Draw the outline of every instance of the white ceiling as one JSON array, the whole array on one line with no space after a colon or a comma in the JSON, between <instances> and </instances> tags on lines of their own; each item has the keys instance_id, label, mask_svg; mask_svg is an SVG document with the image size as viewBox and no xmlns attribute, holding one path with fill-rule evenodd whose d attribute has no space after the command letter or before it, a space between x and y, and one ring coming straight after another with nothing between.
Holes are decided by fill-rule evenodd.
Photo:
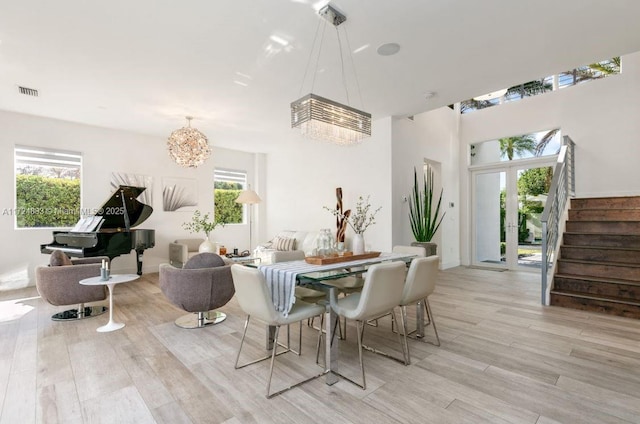
<instances>
[{"instance_id":1,"label":"white ceiling","mask_svg":"<svg viewBox=\"0 0 640 424\"><path fill-rule=\"evenodd\" d=\"M184 115L194 115L193 125L205 133L213 145L252 151L268 151L276 138L290 129L289 103L312 90L310 78L316 68L312 64L306 84L302 82L309 58L318 59L310 53L319 18L312 0L2 0L0 7L0 109L165 137L173 130L184 125ZM358 97L349 56L345 64L351 105L371 113L374 120L386 116L411 115L584 64L640 50L637 22L640 15L639 0L336 0L331 3L347 15L347 22L339 27L345 30L352 51L368 45L352 55L363 101ZM328 25L313 92L346 104L335 29ZM389 42L400 43L401 51L393 56L379 56L376 47ZM38 89L41 95L34 99L17 93L17 85ZM287 48L270 39L274 35L288 41ZM425 99L426 92L437 92L436 97Z\"/></svg>"}]
</instances>

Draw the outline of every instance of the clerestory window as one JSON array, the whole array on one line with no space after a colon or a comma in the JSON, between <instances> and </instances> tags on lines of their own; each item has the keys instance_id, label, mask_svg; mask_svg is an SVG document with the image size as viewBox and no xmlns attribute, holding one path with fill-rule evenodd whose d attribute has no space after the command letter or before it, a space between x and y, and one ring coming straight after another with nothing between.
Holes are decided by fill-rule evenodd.
<instances>
[{"instance_id":1,"label":"clerestory window","mask_svg":"<svg viewBox=\"0 0 640 424\"><path fill-rule=\"evenodd\" d=\"M467 100L461 102L461 113L469 113L478 110L542 94L548 92L561 89L579 84L604 78L613 75L621 74L621 67L620 56L610 59L579 67L569 71L520 84L501 90Z\"/></svg>"}]
</instances>

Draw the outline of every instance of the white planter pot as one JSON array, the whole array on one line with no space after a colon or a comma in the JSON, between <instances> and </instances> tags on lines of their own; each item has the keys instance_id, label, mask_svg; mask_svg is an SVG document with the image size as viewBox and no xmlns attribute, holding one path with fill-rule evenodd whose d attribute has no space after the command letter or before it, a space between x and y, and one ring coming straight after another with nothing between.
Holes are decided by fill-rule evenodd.
<instances>
[{"instance_id":1,"label":"white planter pot","mask_svg":"<svg viewBox=\"0 0 640 424\"><path fill-rule=\"evenodd\" d=\"M208 237L206 237L199 247L199 251L200 253L207 252L216 253L216 244L211 241L210 241Z\"/></svg>"},{"instance_id":2,"label":"white planter pot","mask_svg":"<svg viewBox=\"0 0 640 424\"><path fill-rule=\"evenodd\" d=\"M352 251L354 255L364 254L365 252L365 244L363 234L355 234L352 240Z\"/></svg>"}]
</instances>

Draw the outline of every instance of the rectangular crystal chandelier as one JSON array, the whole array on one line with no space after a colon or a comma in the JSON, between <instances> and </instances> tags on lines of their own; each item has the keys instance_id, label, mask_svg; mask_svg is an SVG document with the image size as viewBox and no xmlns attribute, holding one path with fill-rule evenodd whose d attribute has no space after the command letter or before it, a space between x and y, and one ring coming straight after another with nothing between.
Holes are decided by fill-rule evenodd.
<instances>
[{"instance_id":1,"label":"rectangular crystal chandelier","mask_svg":"<svg viewBox=\"0 0 640 424\"><path fill-rule=\"evenodd\" d=\"M320 52L325 31L323 27L320 46L317 50L318 58L316 62L316 68L312 80L311 93L291 103L291 127L300 129L303 136L314 139L328 141L343 145L359 143L365 138L371 136L371 114L314 94L313 85L320 57ZM342 46L338 26L346 21L346 15L328 3L317 12L323 18L325 28L329 23L336 28L336 34L339 47L339 55L341 63L345 62L342 52ZM313 44L311 49L303 84L309 71L309 67L321 26L322 19L318 24ZM349 94L343 67L342 76L348 105L349 103ZM348 38L345 34L347 45L347 51L352 52L348 43ZM359 94L359 86L356 75L356 84ZM353 63L352 57L350 63Z\"/></svg>"},{"instance_id":2,"label":"rectangular crystal chandelier","mask_svg":"<svg viewBox=\"0 0 640 424\"><path fill-rule=\"evenodd\" d=\"M339 144L353 144L361 142L365 138L371 136L371 115L367 113L314 94L309 94L291 103L291 128L299 128L304 136L315 139L329 141Z\"/></svg>"}]
</instances>

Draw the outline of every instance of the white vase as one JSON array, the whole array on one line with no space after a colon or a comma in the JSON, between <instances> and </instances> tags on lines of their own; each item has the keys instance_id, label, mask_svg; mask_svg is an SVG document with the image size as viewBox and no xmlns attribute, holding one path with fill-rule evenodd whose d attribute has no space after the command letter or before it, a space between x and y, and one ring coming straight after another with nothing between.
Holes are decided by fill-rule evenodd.
<instances>
[{"instance_id":1,"label":"white vase","mask_svg":"<svg viewBox=\"0 0 640 424\"><path fill-rule=\"evenodd\" d=\"M352 251L354 255L364 254L365 252L365 245L364 241L363 234L355 234L352 241Z\"/></svg>"},{"instance_id":2,"label":"white vase","mask_svg":"<svg viewBox=\"0 0 640 424\"><path fill-rule=\"evenodd\" d=\"M211 241L210 242L209 236L206 236L203 242L201 243L199 247L199 251L200 253L204 252L208 252L215 253L216 251L216 244Z\"/></svg>"}]
</instances>

